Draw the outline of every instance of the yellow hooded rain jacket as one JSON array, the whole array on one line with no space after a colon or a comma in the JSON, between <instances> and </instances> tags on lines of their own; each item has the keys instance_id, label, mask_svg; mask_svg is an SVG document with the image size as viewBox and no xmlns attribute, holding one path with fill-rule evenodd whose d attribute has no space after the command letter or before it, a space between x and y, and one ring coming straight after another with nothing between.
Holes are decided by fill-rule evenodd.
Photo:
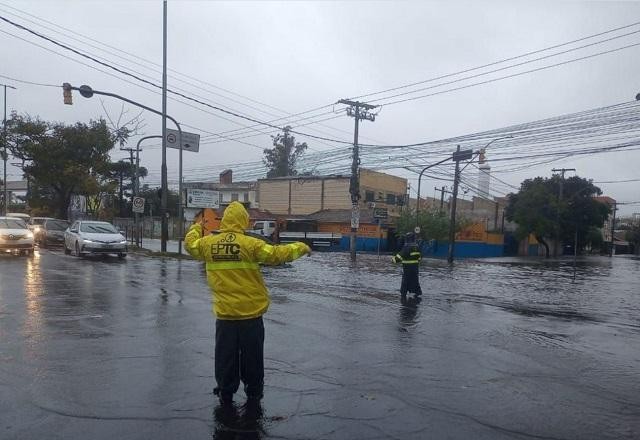
<instances>
[{"instance_id":1,"label":"yellow hooded rain jacket","mask_svg":"<svg viewBox=\"0 0 640 440\"><path fill-rule=\"evenodd\" d=\"M202 237L202 226L198 224L192 225L185 238L185 249L195 258L206 262L207 279L212 292L214 313L221 320L240 320L260 317L266 312L270 303L269 295L261 274L259 264L277 265L294 260L310 252L310 248L301 241L285 245L270 245L264 241L244 234L249 225L249 215L243 205L233 201L225 210L221 223L219 234Z\"/></svg>"}]
</instances>

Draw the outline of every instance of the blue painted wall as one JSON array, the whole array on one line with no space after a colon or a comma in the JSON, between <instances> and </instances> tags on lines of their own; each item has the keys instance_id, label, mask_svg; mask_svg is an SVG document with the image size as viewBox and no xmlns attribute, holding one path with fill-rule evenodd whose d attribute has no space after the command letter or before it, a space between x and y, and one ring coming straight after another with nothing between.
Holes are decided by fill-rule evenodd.
<instances>
[{"instance_id":1,"label":"blue painted wall","mask_svg":"<svg viewBox=\"0 0 640 440\"><path fill-rule=\"evenodd\" d=\"M477 258L500 257L504 256L504 245L500 244L490 244L479 242L456 242L454 246L454 258ZM447 258L448 254L448 242L435 242L431 243L424 243L421 249L423 257L438 258Z\"/></svg>"},{"instance_id":2,"label":"blue painted wall","mask_svg":"<svg viewBox=\"0 0 640 440\"><path fill-rule=\"evenodd\" d=\"M456 242L454 252L455 258L477 258L500 257L504 256L504 245L500 244L490 244L478 242ZM435 242L433 243L423 243L421 250L423 257L436 258L447 258L448 250L448 242ZM378 239L374 238L361 237L357 237L356 242L356 247L357 251L377 252L378 247ZM343 236L340 241L339 245L323 249L333 251L350 251L350 240L349 236ZM382 239L379 246L384 253L387 245L387 239Z\"/></svg>"}]
</instances>

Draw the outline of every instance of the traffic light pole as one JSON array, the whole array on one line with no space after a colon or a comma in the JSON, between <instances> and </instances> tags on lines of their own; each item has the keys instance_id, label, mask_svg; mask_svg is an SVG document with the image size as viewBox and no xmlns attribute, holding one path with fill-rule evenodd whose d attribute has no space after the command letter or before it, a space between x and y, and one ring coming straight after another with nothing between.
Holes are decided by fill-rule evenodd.
<instances>
[{"instance_id":1,"label":"traffic light pole","mask_svg":"<svg viewBox=\"0 0 640 440\"><path fill-rule=\"evenodd\" d=\"M141 108L158 115L165 117L170 120L176 125L178 132L178 140L181 157L183 146L182 137L182 130L180 124L171 116L128 98L109 92L94 90L89 86L85 85L78 87L71 86L69 83L63 83L63 89L65 93L75 90L79 91L82 96L86 98L91 98L94 94L116 98L133 105ZM168 236L167 206L166 202L162 207L162 221L163 227L161 233L161 251L166 252ZM168 183L166 177L166 155L163 153L162 164L162 170L164 170L165 176L163 180L161 189L162 193L161 197L164 198L168 193ZM182 206L182 195L180 192L179 197L180 206ZM164 135L163 145L166 137ZM65 94L65 100L67 99Z\"/></svg>"}]
</instances>

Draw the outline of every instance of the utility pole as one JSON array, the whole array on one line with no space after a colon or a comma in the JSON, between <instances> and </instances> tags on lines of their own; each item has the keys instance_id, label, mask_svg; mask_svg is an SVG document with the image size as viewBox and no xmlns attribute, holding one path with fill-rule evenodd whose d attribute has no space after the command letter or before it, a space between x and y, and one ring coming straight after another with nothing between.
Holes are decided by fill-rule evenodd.
<instances>
[{"instance_id":1,"label":"utility pole","mask_svg":"<svg viewBox=\"0 0 640 440\"><path fill-rule=\"evenodd\" d=\"M444 199L445 193L449 193L450 192L445 189L447 188L446 186L442 186L442 188L438 188L436 187L434 188L436 192L440 192L441 193L440 202L440 211L443 211L444 205Z\"/></svg>"},{"instance_id":2,"label":"utility pole","mask_svg":"<svg viewBox=\"0 0 640 440\"><path fill-rule=\"evenodd\" d=\"M162 190L161 199L161 252L167 252L168 228L168 189L167 166L166 160L167 154L167 62L167 0L163 0L163 58L162 81L162 154L161 177L161 186ZM180 144L183 142L180 139Z\"/></svg>"},{"instance_id":3,"label":"utility pole","mask_svg":"<svg viewBox=\"0 0 640 440\"><path fill-rule=\"evenodd\" d=\"M351 226L350 249L352 262L356 260L356 238L359 225L359 201L360 197L359 178L359 164L360 164L358 143L359 125L359 120L366 120L375 121L375 114L369 112L378 106L351 100L343 99L337 102L348 105L347 110L347 114L355 118L353 156L349 191L351 196L352 206Z\"/></svg>"},{"instance_id":4,"label":"utility pole","mask_svg":"<svg viewBox=\"0 0 640 440\"><path fill-rule=\"evenodd\" d=\"M460 151L460 145L457 145L456 151L453 155L452 158L456 163L455 167L454 182L452 197L450 216L449 237L448 257L447 260L450 265L454 260L455 238L456 216L457 200L460 176L460 161L471 159L473 156L473 150L468 150Z\"/></svg>"},{"instance_id":5,"label":"utility pole","mask_svg":"<svg viewBox=\"0 0 640 440\"><path fill-rule=\"evenodd\" d=\"M609 254L609 258L613 256L615 252L615 236L614 238L615 232L616 213L617 209L617 203L618 202L614 201L613 212L613 216L611 228L611 246Z\"/></svg>"},{"instance_id":6,"label":"utility pole","mask_svg":"<svg viewBox=\"0 0 640 440\"><path fill-rule=\"evenodd\" d=\"M3 131L3 161L4 165L3 172L3 209L2 214L6 216L8 209L8 205L9 201L8 198L7 175L7 161L8 157L7 152L7 130L6 126L7 120L7 88L13 89L15 90L16 88L8 85L2 84L4 91L4 108Z\"/></svg>"},{"instance_id":7,"label":"utility pole","mask_svg":"<svg viewBox=\"0 0 640 440\"><path fill-rule=\"evenodd\" d=\"M551 172L558 172L562 175L559 184L559 190L558 205L556 223L556 240L554 244L554 257L558 257L558 250L560 242L560 206L562 202L563 196L563 188L565 172L570 171L577 171L573 168L570 169L566 168L557 169L553 168Z\"/></svg>"}]
</instances>

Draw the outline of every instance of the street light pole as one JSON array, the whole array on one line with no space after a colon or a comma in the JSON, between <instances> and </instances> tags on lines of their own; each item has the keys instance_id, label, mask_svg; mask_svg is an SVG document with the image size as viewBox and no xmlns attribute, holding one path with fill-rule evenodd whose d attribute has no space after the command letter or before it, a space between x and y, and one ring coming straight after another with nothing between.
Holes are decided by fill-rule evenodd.
<instances>
[{"instance_id":1,"label":"street light pole","mask_svg":"<svg viewBox=\"0 0 640 440\"><path fill-rule=\"evenodd\" d=\"M116 98L128 103L144 109L158 115L170 120L175 124L178 131L178 141L181 151L182 149L182 130L180 124L174 118L169 115L140 103L119 95L113 93L95 90L93 90L89 85L83 85L79 87L72 86L68 83L64 83L62 88L65 90L78 90L82 96L86 98L91 98L94 94L112 97ZM165 195L168 191L168 183L166 179L166 157L164 154L162 168L165 172L165 178L162 182L162 194ZM161 236L161 249L166 249L166 244L168 236L168 229L163 229ZM163 212L163 222L166 222L166 209ZM182 206L182 194L179 194L179 201ZM164 135L163 146L166 139Z\"/></svg>"},{"instance_id":2,"label":"street light pole","mask_svg":"<svg viewBox=\"0 0 640 440\"><path fill-rule=\"evenodd\" d=\"M425 171L426 171L431 168L444 163L451 160L451 156L446 158L436 163L432 164L429 165L422 169L422 170L419 175L418 184L417 196L416 209L416 227L420 226L419 225L419 211L420 197L421 183L421 179Z\"/></svg>"},{"instance_id":3,"label":"street light pole","mask_svg":"<svg viewBox=\"0 0 640 440\"><path fill-rule=\"evenodd\" d=\"M7 119L7 88L16 89L15 87L3 84L4 92L4 108L3 131L3 165L4 163L3 172L3 187L4 191L3 210L3 215L7 216L6 215L8 210L8 199L7 176L7 161L8 157L7 152L7 131L6 127Z\"/></svg>"}]
</instances>

